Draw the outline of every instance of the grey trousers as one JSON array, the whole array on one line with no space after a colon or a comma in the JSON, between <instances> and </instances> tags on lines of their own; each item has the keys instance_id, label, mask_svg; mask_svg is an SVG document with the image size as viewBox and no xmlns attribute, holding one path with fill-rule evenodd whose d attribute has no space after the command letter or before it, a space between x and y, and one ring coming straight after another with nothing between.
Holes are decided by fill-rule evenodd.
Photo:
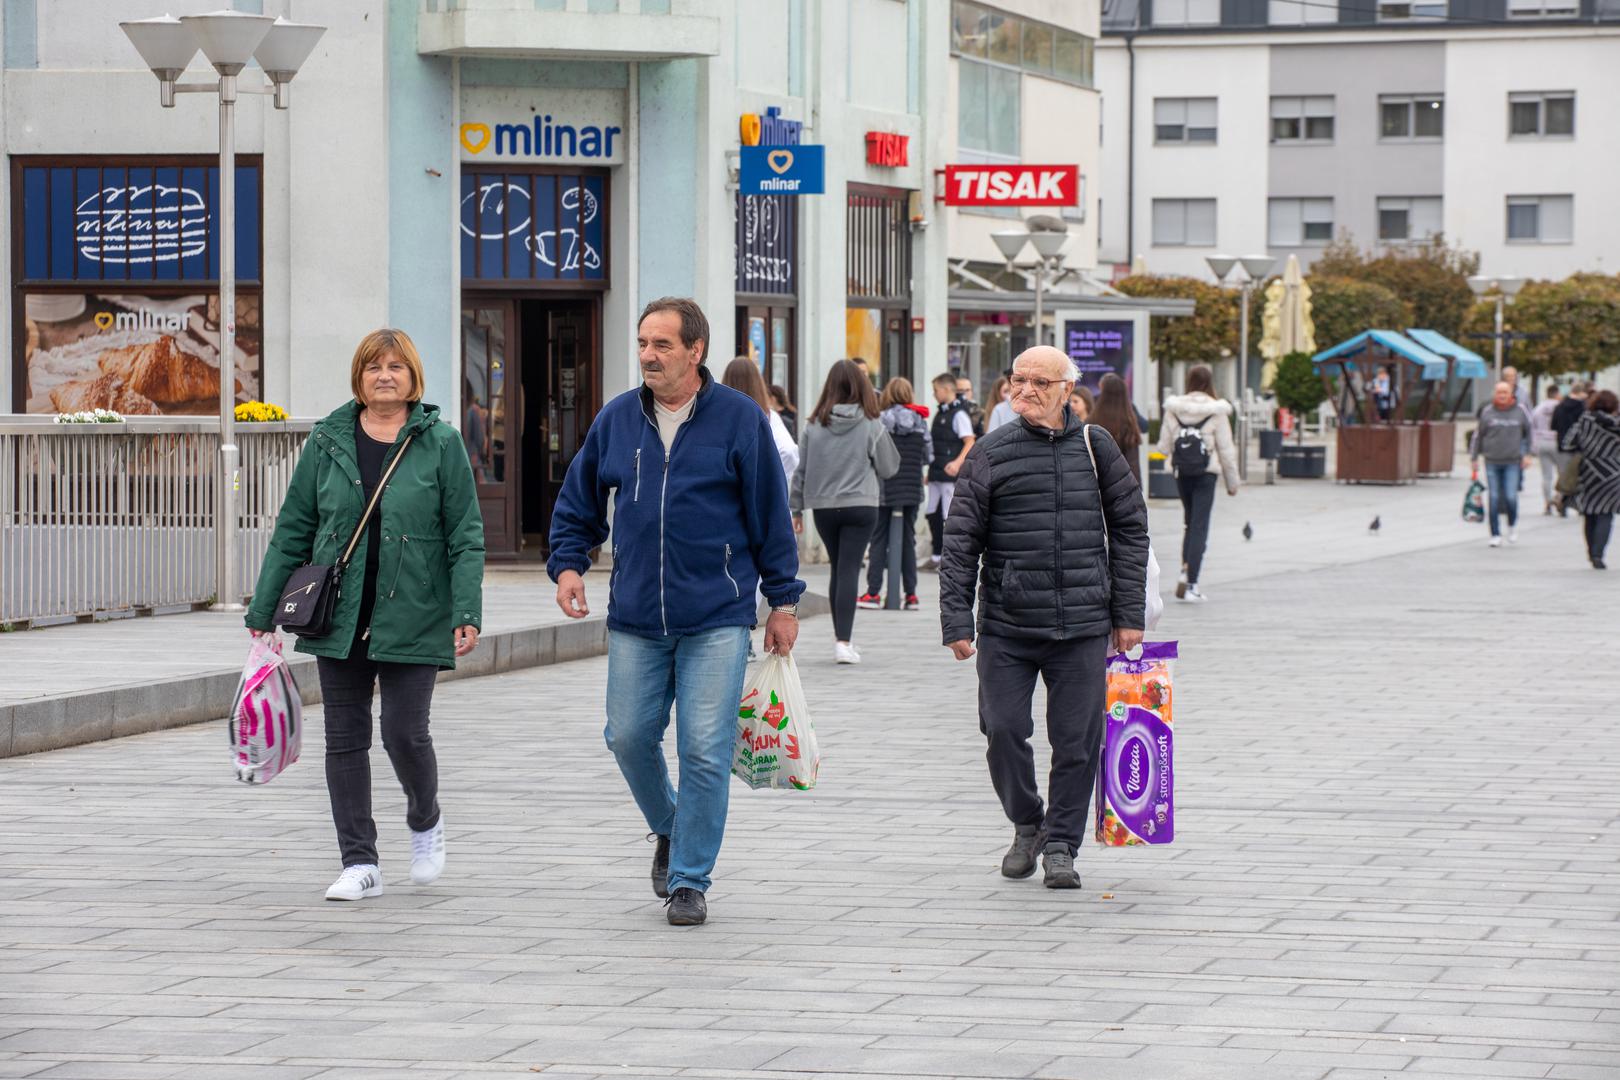
<instances>
[{"instance_id":1,"label":"grey trousers","mask_svg":"<svg viewBox=\"0 0 1620 1080\"><path fill-rule=\"evenodd\" d=\"M1044 826L1049 843L1061 843L1074 853L1081 844L1088 825L1087 814L1100 757L1106 706L1107 635L1060 641L1016 638L985 634L977 640L980 727L988 740L987 758L993 784L1008 819L1016 825ZM1053 755L1046 804L1041 799L1030 740L1033 733L1032 698L1037 677L1043 679L1047 692L1047 732Z\"/></svg>"}]
</instances>

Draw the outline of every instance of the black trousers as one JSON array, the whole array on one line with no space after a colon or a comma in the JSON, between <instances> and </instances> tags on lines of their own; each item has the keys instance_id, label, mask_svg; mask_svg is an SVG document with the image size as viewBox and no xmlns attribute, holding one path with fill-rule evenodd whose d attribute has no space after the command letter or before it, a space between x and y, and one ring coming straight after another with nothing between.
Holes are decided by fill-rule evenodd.
<instances>
[{"instance_id":1,"label":"black trousers","mask_svg":"<svg viewBox=\"0 0 1620 1080\"><path fill-rule=\"evenodd\" d=\"M430 830L439 820L437 760L429 731L429 711L438 669L435 665L402 664L370 661L358 643L348 659L318 658L318 671L322 688L326 736L325 773L343 866L377 864L377 828L372 813L370 760L373 690L381 684L381 738L407 799L407 823L414 832Z\"/></svg>"},{"instance_id":2,"label":"black trousers","mask_svg":"<svg viewBox=\"0 0 1620 1080\"><path fill-rule=\"evenodd\" d=\"M861 561L872 533L878 508L871 506L813 510L814 525L828 553L831 572L829 590L835 629L835 640L846 642L851 640L859 585Z\"/></svg>"},{"instance_id":3,"label":"black trousers","mask_svg":"<svg viewBox=\"0 0 1620 1080\"><path fill-rule=\"evenodd\" d=\"M1217 475L1206 473L1195 477L1176 476L1178 493L1184 508L1184 536L1182 548L1182 562L1185 567L1189 584L1197 584L1207 544L1213 505L1216 493Z\"/></svg>"},{"instance_id":4,"label":"black trousers","mask_svg":"<svg viewBox=\"0 0 1620 1080\"><path fill-rule=\"evenodd\" d=\"M1602 559L1611 535L1614 517L1613 513L1585 513L1583 517L1583 529L1590 559Z\"/></svg>"},{"instance_id":5,"label":"black trousers","mask_svg":"<svg viewBox=\"0 0 1620 1080\"><path fill-rule=\"evenodd\" d=\"M944 531L945 516L942 509L936 509L926 517L930 532L932 554L938 559L943 553Z\"/></svg>"},{"instance_id":6,"label":"black trousers","mask_svg":"<svg viewBox=\"0 0 1620 1080\"><path fill-rule=\"evenodd\" d=\"M987 757L992 782L1008 819L1014 824L1044 826L1049 843L1062 843L1074 854L1088 829L1087 814L1100 757L1106 706L1107 635L1060 641L1027 639L981 634L977 642L980 726L988 741ZM1047 691L1047 732L1052 752L1047 805L1042 804L1030 741L1033 732L1032 697L1037 676L1043 680Z\"/></svg>"},{"instance_id":7,"label":"black trousers","mask_svg":"<svg viewBox=\"0 0 1620 1080\"><path fill-rule=\"evenodd\" d=\"M917 505L900 507L879 507L871 538L868 557L867 593L879 594L889 563L889 546L892 516L896 509L902 514L901 526L902 538L901 557L902 575L905 595L915 594L917 589L916 539L915 534ZM890 581L890 589L896 584Z\"/></svg>"}]
</instances>

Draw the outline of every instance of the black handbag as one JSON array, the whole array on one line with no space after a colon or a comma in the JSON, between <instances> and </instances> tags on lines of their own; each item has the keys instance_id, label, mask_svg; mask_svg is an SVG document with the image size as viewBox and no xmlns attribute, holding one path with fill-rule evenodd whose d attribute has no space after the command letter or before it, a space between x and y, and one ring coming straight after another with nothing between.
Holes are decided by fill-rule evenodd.
<instances>
[{"instance_id":1,"label":"black handbag","mask_svg":"<svg viewBox=\"0 0 1620 1080\"><path fill-rule=\"evenodd\" d=\"M332 565L307 564L293 571L284 587L273 621L276 626L301 637L320 638L330 634L336 603L340 596L343 578L354 551L394 472L414 438L414 434L407 437L383 474L340 558Z\"/></svg>"}]
</instances>

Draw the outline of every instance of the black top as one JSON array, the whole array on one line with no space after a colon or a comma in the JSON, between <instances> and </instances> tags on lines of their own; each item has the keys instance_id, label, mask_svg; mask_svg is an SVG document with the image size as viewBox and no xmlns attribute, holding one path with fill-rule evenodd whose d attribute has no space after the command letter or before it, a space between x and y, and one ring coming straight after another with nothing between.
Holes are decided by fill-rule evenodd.
<instances>
[{"instance_id":1,"label":"black top","mask_svg":"<svg viewBox=\"0 0 1620 1080\"><path fill-rule=\"evenodd\" d=\"M361 603L356 628L356 643L362 639L369 628L376 599L381 549L381 509L370 518L367 530L367 544ZM357 416L355 423L355 439L357 462L362 482L364 505L368 505L380 481L392 443L375 440L366 433Z\"/></svg>"},{"instance_id":2,"label":"black top","mask_svg":"<svg viewBox=\"0 0 1620 1080\"><path fill-rule=\"evenodd\" d=\"M974 638L974 605L977 598L979 633L1060 641L1105 634L1112 628L1143 629L1148 538L1146 508L1140 487L1111 436L1098 425L1083 425L1065 408L1065 427L1062 433L1035 428L1023 419L1001 426L974 444L963 464L945 529L943 561L939 569L943 642ZM1089 426L1096 468L1094 473L1083 435Z\"/></svg>"}]
</instances>

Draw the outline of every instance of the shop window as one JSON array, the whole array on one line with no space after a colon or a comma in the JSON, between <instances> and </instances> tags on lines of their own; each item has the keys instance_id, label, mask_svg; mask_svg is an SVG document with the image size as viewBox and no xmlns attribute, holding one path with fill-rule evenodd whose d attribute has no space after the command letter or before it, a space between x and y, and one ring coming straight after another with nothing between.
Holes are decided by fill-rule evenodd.
<instances>
[{"instance_id":1,"label":"shop window","mask_svg":"<svg viewBox=\"0 0 1620 1080\"><path fill-rule=\"evenodd\" d=\"M128 415L211 415L219 409L221 317L218 301L221 236L218 159L210 157L85 157L42 160L12 159L14 241L20 275L14 279L16 401L21 412L44 413L106 408ZM261 166L257 157L243 157L237 166L236 247L235 376L237 401L262 397L261 263L262 259Z\"/></svg>"},{"instance_id":2,"label":"shop window","mask_svg":"<svg viewBox=\"0 0 1620 1080\"><path fill-rule=\"evenodd\" d=\"M579 282L605 287L609 280L606 235L607 209L606 172L585 173L537 167L522 171L464 169L461 181L461 268L463 279L488 281Z\"/></svg>"}]
</instances>

